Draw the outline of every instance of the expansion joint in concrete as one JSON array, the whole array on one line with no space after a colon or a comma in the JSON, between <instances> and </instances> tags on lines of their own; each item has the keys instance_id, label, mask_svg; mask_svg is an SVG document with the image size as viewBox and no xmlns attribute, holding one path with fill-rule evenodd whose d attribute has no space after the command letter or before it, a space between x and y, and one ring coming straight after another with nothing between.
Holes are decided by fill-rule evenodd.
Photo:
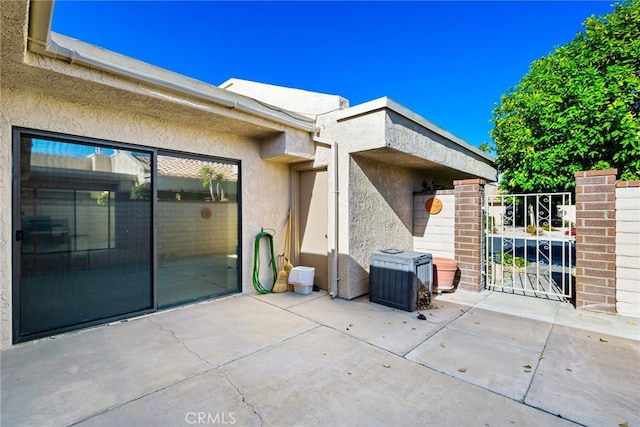
<instances>
[{"instance_id":1,"label":"expansion joint in concrete","mask_svg":"<svg viewBox=\"0 0 640 427\"><path fill-rule=\"evenodd\" d=\"M543 361L545 352L549 343L549 340L553 331L556 326L556 322L558 314L558 310L557 308L554 317L554 322L551 326L548 333L543 347L541 351L534 369L532 373L531 380L521 400L522 403L526 404L525 401L527 397L536 378L536 374L541 362ZM527 406L532 406L530 405L527 404ZM535 409L540 409L539 407Z\"/></svg>"}]
</instances>

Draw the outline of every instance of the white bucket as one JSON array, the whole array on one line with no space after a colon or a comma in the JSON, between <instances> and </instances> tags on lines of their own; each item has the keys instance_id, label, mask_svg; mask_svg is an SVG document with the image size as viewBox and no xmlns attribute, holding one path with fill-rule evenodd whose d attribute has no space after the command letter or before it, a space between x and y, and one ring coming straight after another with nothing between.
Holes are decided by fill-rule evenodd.
<instances>
[{"instance_id":1,"label":"white bucket","mask_svg":"<svg viewBox=\"0 0 640 427\"><path fill-rule=\"evenodd\" d=\"M311 294L314 282L315 268L312 267L298 266L291 269L289 274L288 283L294 285L294 292L306 295Z\"/></svg>"}]
</instances>

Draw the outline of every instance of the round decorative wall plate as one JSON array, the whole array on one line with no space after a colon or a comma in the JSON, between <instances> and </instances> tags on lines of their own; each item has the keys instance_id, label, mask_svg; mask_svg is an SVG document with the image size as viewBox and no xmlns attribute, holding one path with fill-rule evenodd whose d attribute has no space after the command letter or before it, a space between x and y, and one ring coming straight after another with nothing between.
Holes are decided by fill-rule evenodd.
<instances>
[{"instance_id":1,"label":"round decorative wall plate","mask_svg":"<svg viewBox=\"0 0 640 427\"><path fill-rule=\"evenodd\" d=\"M203 210L202 208L201 214L203 218L208 219L212 216L212 213L210 209L208 208L204 208Z\"/></svg>"},{"instance_id":2,"label":"round decorative wall plate","mask_svg":"<svg viewBox=\"0 0 640 427\"><path fill-rule=\"evenodd\" d=\"M425 210L431 214L435 215L441 212L443 205L441 200L435 197L431 197L433 198L428 199L425 204Z\"/></svg>"}]
</instances>

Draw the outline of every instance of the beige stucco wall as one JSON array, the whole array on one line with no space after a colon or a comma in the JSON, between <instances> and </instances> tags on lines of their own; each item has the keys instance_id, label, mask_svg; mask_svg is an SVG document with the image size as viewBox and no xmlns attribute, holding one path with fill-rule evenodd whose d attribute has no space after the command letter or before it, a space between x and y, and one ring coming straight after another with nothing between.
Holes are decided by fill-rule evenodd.
<instances>
[{"instance_id":1,"label":"beige stucco wall","mask_svg":"<svg viewBox=\"0 0 640 427\"><path fill-rule=\"evenodd\" d=\"M492 167L484 168L486 162L464 153L456 145L451 143L441 148L435 136L386 109L382 108L349 114L350 110L339 111L317 118L321 137L328 140L338 141L339 205L339 289L338 296L349 299L368 293L368 276L371 253L384 248L394 247L406 250L414 250L414 192L422 192L424 182L428 185L438 184L438 188L453 188L453 180L467 178L466 172L454 170L456 166L474 168L476 163L484 172L491 174ZM421 145L432 144L449 167L444 169L435 162L430 163L419 159L414 164L408 164L403 161L406 157L396 157L394 151L379 151L395 144L409 152L418 150L427 159L433 158L431 153ZM452 248L447 246L436 251L439 255L451 257ZM452 221L452 212L448 219Z\"/></svg>"},{"instance_id":2,"label":"beige stucco wall","mask_svg":"<svg viewBox=\"0 0 640 427\"><path fill-rule=\"evenodd\" d=\"M359 122L347 121L338 124L333 115L319 117L318 122L321 132L320 136L325 139L337 142L338 200L338 275L339 280L338 297L351 299L368 292L368 269L370 252L380 249L379 245L384 243L384 237L393 233L382 234L381 224L394 222L394 215L389 206L379 202L383 198L369 180L365 172L371 172L371 168L383 170L385 176L389 176L385 168L370 162L363 158L359 158L357 163L352 157L352 152L372 147L384 140L384 112L361 117ZM403 241L397 241L399 235L406 237L405 233L396 233L390 245L400 245Z\"/></svg>"},{"instance_id":3,"label":"beige stucco wall","mask_svg":"<svg viewBox=\"0 0 640 427\"><path fill-rule=\"evenodd\" d=\"M345 215L341 215L341 220L348 222L348 252L341 250L341 263L339 267L342 276L347 278L346 285L340 288L339 296L350 300L369 292L369 270L371 253L381 249L390 248L431 253L435 256L453 257L454 196L447 194L440 196L445 202L443 212L428 219L425 215L416 216L416 203L415 193L422 188L423 183L437 181L437 177L429 175L428 171L410 168L362 157L356 154L351 156L349 160L348 209ZM421 236L416 236L416 229L423 223L429 230Z\"/></svg>"},{"instance_id":4,"label":"beige stucco wall","mask_svg":"<svg viewBox=\"0 0 640 427\"><path fill-rule=\"evenodd\" d=\"M625 187L616 189L616 310L619 314L631 316L640 317L640 254L638 250L638 243L640 239L640 218L638 212L640 212L640 187Z\"/></svg>"},{"instance_id":5,"label":"beige stucco wall","mask_svg":"<svg viewBox=\"0 0 640 427\"><path fill-rule=\"evenodd\" d=\"M99 98L109 94L96 86L95 98L96 102L92 104L73 102L26 87L2 86L0 95L2 102L0 113L0 192L2 198L0 220L0 242L5 256L0 257L0 272L1 346L6 349L11 343L11 303L12 263L9 255L13 240L12 218L11 155L11 126L17 126L132 144L218 156L241 160L242 198L242 271L244 292L252 292L251 275L253 239L262 227L276 229L276 247L282 247L281 237L285 234L284 229L289 203L289 165L261 161L260 152L260 141L228 133L220 133L210 127L192 123L187 120L176 120L154 117L152 111L148 114L102 107Z\"/></svg>"},{"instance_id":6,"label":"beige stucco wall","mask_svg":"<svg viewBox=\"0 0 640 427\"><path fill-rule=\"evenodd\" d=\"M340 282L338 297L352 299L368 293L368 274L371 253L384 248L395 247L410 251L413 247L412 233L413 199L413 192L420 190L425 173L421 171L369 158L358 153L373 149L385 144L386 112L382 110L358 117L354 120L335 121L335 116L320 117L321 136L327 139L338 141L339 206L338 235L339 262L338 266Z\"/></svg>"},{"instance_id":7,"label":"beige stucco wall","mask_svg":"<svg viewBox=\"0 0 640 427\"><path fill-rule=\"evenodd\" d=\"M413 221L413 201L412 196L416 186L419 185L415 171L361 157L355 156L350 159L349 170L349 230L348 285L347 289L341 289L339 295L350 299L368 293L368 276L371 253L380 249L397 248L410 251L413 247L412 233Z\"/></svg>"}]
</instances>

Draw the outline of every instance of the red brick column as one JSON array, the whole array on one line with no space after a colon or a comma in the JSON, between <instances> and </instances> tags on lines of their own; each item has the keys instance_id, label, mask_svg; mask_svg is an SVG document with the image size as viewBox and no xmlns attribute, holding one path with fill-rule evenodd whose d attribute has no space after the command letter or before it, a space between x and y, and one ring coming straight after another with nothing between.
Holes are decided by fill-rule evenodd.
<instances>
[{"instance_id":1,"label":"red brick column","mask_svg":"<svg viewBox=\"0 0 640 427\"><path fill-rule=\"evenodd\" d=\"M484 288L482 280L482 203L486 181L481 179L454 180L455 208L455 255L460 273L458 288L477 292Z\"/></svg>"},{"instance_id":2,"label":"red brick column","mask_svg":"<svg viewBox=\"0 0 640 427\"><path fill-rule=\"evenodd\" d=\"M617 169L580 172L575 173L576 183L576 307L616 312L616 256L615 249L616 237L615 196Z\"/></svg>"}]
</instances>

